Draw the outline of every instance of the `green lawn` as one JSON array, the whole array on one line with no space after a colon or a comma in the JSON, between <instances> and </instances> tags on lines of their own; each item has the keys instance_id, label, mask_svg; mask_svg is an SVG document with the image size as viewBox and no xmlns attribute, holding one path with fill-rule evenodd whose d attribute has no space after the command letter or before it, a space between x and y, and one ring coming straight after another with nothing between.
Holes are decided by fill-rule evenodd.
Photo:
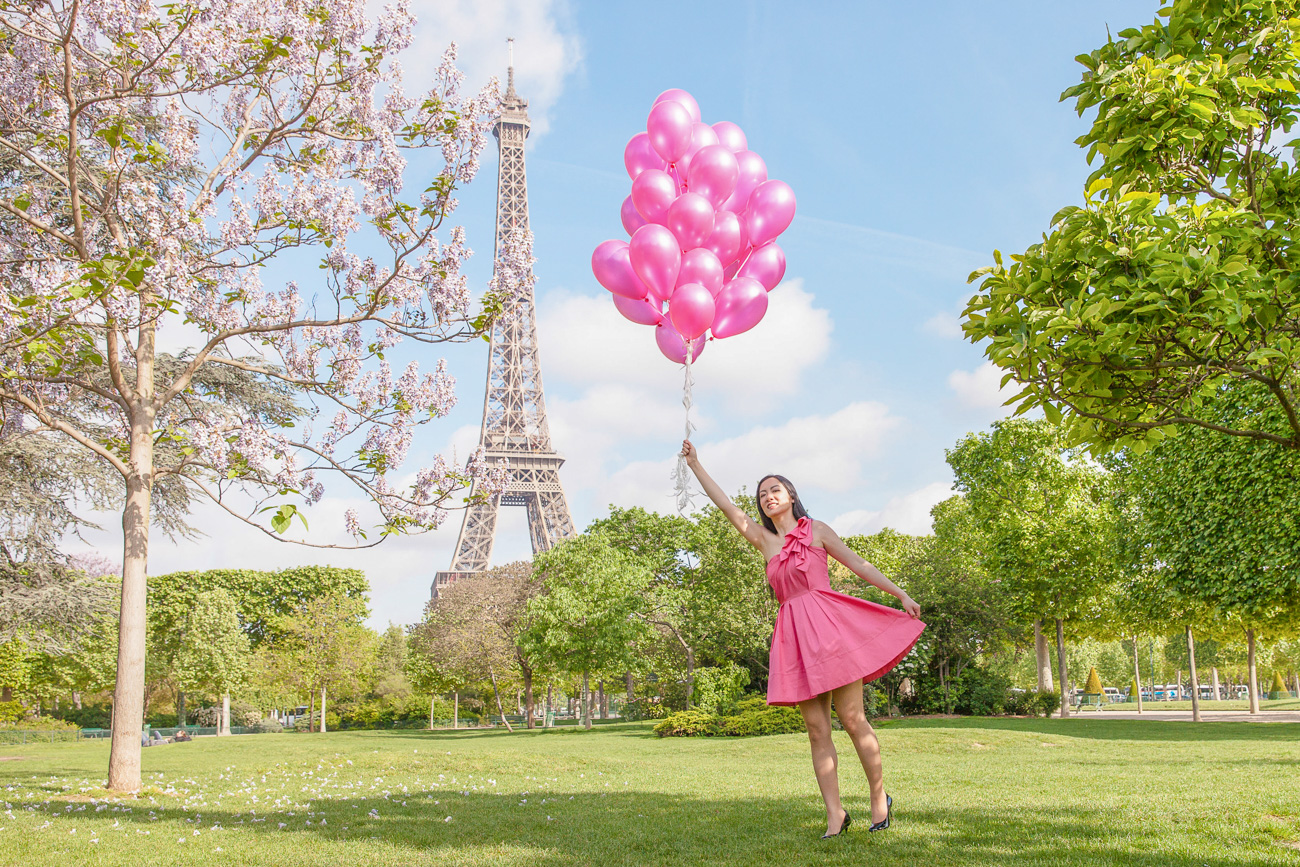
<instances>
[{"instance_id":1,"label":"green lawn","mask_svg":"<svg viewBox=\"0 0 1300 867\"><path fill-rule=\"evenodd\" d=\"M842 761L845 801L859 821L844 839L819 841L825 823L802 735L738 739L655 739L645 723L508 735L503 732L385 732L246 736L148 748L144 753L149 790L139 799L110 800L99 787L108 757L106 742L0 748L0 782L7 811L0 817L0 864L480 865L693 864L1050 865L1294 865L1300 863L1300 724L1190 724L1089 718L1065 720L907 720L880 724L889 790L896 800L895 827L882 835L865 833L869 811L860 770ZM840 732L841 759L852 750Z\"/></svg>"}]
</instances>

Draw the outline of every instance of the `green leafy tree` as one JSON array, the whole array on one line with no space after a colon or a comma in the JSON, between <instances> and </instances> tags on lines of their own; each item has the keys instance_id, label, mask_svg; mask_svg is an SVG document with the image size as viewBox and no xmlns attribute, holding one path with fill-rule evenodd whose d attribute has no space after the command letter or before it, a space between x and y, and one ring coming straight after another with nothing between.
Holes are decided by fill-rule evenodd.
<instances>
[{"instance_id":1,"label":"green leafy tree","mask_svg":"<svg viewBox=\"0 0 1300 867\"><path fill-rule=\"evenodd\" d=\"M244 683L249 670L250 642L242 628L235 599L227 590L216 588L199 594L183 620L180 643L174 662L178 687L183 690L207 690L221 697L222 710L219 734L229 734L230 723L229 718L230 694Z\"/></svg>"},{"instance_id":2,"label":"green leafy tree","mask_svg":"<svg viewBox=\"0 0 1300 867\"><path fill-rule=\"evenodd\" d=\"M584 725L590 729L590 674L626 670L631 662L631 648L644 638L647 624L637 616L638 606L654 576L649 568L634 555L621 551L604 535L591 532L566 541L535 557L534 567L541 579L542 593L527 604L528 626L522 640L530 652L558 669L582 675L582 712Z\"/></svg>"},{"instance_id":3,"label":"green leafy tree","mask_svg":"<svg viewBox=\"0 0 1300 867\"><path fill-rule=\"evenodd\" d=\"M289 614L276 616L271 623L272 630L280 636L274 643L278 646L281 678L307 692L312 706L318 694L320 698L319 732L325 732L328 689L332 686L344 692L357 687L373 664L376 636L362 624L369 612L363 599L336 593L300 602Z\"/></svg>"},{"instance_id":4,"label":"green leafy tree","mask_svg":"<svg viewBox=\"0 0 1300 867\"><path fill-rule=\"evenodd\" d=\"M896 569L909 594L924 601L923 617L925 621L930 663L939 679L947 714L955 712L955 698L950 685L961 677L964 669L984 656L993 655L1010 646L1016 636L1014 610L1003 586L990 575L980 558L988 543L966 499L954 496L933 507L934 535L920 539L920 545L906 545L908 556Z\"/></svg>"},{"instance_id":5,"label":"green leafy tree","mask_svg":"<svg viewBox=\"0 0 1300 867\"><path fill-rule=\"evenodd\" d=\"M1081 82L1065 91L1081 115L1094 111L1092 128L1077 141L1099 165L1087 180L1084 202L1058 211L1044 240L1006 261L995 251L995 264L970 275L982 283L966 309L964 331L972 342L987 341L986 355L1021 386L1019 412L1039 406L1051 421L1063 420L1073 438L1101 447L1121 443L1139 449L1162 438L1173 426L1205 429L1300 451L1300 282L1296 269L1300 223L1300 167L1284 159L1300 104L1300 37L1294 4L1229 0L1173 0L1152 24L1128 30L1077 60L1085 67ZM1210 406L1221 386L1256 385L1283 423L1270 427L1218 416Z\"/></svg>"},{"instance_id":6,"label":"green leafy tree","mask_svg":"<svg viewBox=\"0 0 1300 867\"><path fill-rule=\"evenodd\" d=\"M1045 421L1012 419L995 422L991 432L968 435L946 454L959 490L965 493L974 520L982 527L988 543L984 550L984 565L1023 618L1031 622L1047 616L1055 620L1062 717L1069 714L1064 626L1072 617L1085 632L1089 624L1085 612L1113 580L1113 510L1104 491L1102 471L1066 449L1059 428Z\"/></svg>"},{"instance_id":7,"label":"green leafy tree","mask_svg":"<svg viewBox=\"0 0 1300 867\"><path fill-rule=\"evenodd\" d=\"M1139 517L1132 530L1158 570L1165 594L1193 601L1211 612L1219 636L1232 632L1244 633L1248 649L1252 710L1256 709L1255 642L1260 631L1275 640L1293 635L1300 615L1300 502L1294 494L1300 487L1300 453L1273 442L1226 436L1213 430L1194 427L1140 454L1133 449L1114 458L1117 470L1135 502ZM1207 418L1220 420L1224 426L1253 425L1267 430L1283 426L1282 412L1266 387L1252 384L1225 386L1202 408Z\"/></svg>"}]
</instances>

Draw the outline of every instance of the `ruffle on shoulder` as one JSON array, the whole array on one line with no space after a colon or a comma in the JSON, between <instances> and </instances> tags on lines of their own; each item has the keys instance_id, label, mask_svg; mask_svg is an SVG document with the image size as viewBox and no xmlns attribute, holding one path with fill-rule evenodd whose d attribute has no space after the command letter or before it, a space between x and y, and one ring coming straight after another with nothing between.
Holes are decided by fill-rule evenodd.
<instances>
[{"instance_id":1,"label":"ruffle on shoulder","mask_svg":"<svg viewBox=\"0 0 1300 867\"><path fill-rule=\"evenodd\" d=\"M811 518L805 516L798 519L796 529L786 536L782 549L773 560L771 565L781 566L789 560L795 568L803 569L807 558L813 548L813 523Z\"/></svg>"}]
</instances>

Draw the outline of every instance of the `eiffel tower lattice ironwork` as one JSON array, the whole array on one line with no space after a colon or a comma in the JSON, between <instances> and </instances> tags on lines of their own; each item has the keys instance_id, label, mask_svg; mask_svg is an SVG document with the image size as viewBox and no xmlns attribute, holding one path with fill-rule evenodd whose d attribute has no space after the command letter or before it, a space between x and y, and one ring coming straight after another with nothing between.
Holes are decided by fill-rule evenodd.
<instances>
[{"instance_id":1,"label":"eiffel tower lattice ironwork","mask_svg":"<svg viewBox=\"0 0 1300 867\"><path fill-rule=\"evenodd\" d=\"M553 448L547 421L538 350L534 295L530 287L514 315L503 317L494 325L490 335L489 365L480 443L490 464L502 458L509 460L511 482L506 490L486 503L467 507L450 569L438 572L431 591L434 599L441 587L489 567L500 506L526 506L533 553L551 548L558 541L573 535L575 530L558 473L564 459ZM516 94L511 64L501 114L493 129L500 151L495 247L498 254L512 230L528 230L529 222L524 146L530 127L526 101Z\"/></svg>"}]
</instances>

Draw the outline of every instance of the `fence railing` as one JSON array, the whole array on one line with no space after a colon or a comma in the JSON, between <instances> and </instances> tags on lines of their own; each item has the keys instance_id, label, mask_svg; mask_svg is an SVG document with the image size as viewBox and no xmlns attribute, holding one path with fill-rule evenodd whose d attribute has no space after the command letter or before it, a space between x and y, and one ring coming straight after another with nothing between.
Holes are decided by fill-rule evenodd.
<instances>
[{"instance_id":1,"label":"fence railing","mask_svg":"<svg viewBox=\"0 0 1300 867\"><path fill-rule=\"evenodd\" d=\"M74 742L83 738L80 730L20 730L0 729L0 744L7 745L20 745L24 744Z\"/></svg>"}]
</instances>

